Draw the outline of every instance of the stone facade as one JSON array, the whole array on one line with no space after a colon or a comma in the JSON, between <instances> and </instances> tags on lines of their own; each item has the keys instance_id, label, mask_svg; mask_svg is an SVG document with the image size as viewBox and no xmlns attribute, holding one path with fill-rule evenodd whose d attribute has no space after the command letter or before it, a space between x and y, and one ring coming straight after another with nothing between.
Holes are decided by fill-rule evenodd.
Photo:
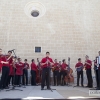
<instances>
[{"instance_id":1,"label":"stone facade","mask_svg":"<svg viewBox=\"0 0 100 100\"><path fill-rule=\"evenodd\" d=\"M67 61L68 56L69 57L71 58L71 66L74 70L75 63L76 63L78 58L81 57L84 63L84 57L85 55L89 55L91 60L94 60L95 56L97 56L100 49L100 0L49 0L36 0L34 1L40 2L44 5L46 9L46 13L42 17L35 20L35 19L30 18L25 14L24 9L25 5L33 0L0 0L0 48L1 48L6 52L11 49L16 49L16 51L17 55L21 57L23 61L26 57L30 62L32 58L36 59L37 57L41 59L41 58L45 56L45 52L48 51L50 52L53 59L57 58L59 60L58 61L63 59L64 57ZM41 46L42 48L42 52L40 53L35 53L34 50L35 46Z\"/></svg>"}]
</instances>

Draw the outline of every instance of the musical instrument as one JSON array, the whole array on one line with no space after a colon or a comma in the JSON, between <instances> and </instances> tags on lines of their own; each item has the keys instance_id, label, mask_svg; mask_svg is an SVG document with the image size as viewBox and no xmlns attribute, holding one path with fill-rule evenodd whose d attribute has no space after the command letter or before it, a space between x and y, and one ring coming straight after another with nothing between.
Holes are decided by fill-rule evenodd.
<instances>
[{"instance_id":1,"label":"musical instrument","mask_svg":"<svg viewBox=\"0 0 100 100\"><path fill-rule=\"evenodd\" d=\"M100 57L97 57L96 60L97 64L97 68L99 68L99 59Z\"/></svg>"},{"instance_id":2,"label":"musical instrument","mask_svg":"<svg viewBox=\"0 0 100 100\"><path fill-rule=\"evenodd\" d=\"M2 69L2 63L0 63L0 73Z\"/></svg>"},{"instance_id":3,"label":"musical instrument","mask_svg":"<svg viewBox=\"0 0 100 100\"><path fill-rule=\"evenodd\" d=\"M87 69L86 67L88 63L86 59L84 66L84 69L87 70Z\"/></svg>"},{"instance_id":4,"label":"musical instrument","mask_svg":"<svg viewBox=\"0 0 100 100\"><path fill-rule=\"evenodd\" d=\"M51 67L53 73L55 71L57 67L57 70L59 68L59 64L57 63L56 63L52 66L54 67Z\"/></svg>"},{"instance_id":5,"label":"musical instrument","mask_svg":"<svg viewBox=\"0 0 100 100\"><path fill-rule=\"evenodd\" d=\"M86 62L85 60L84 68L86 71Z\"/></svg>"},{"instance_id":6,"label":"musical instrument","mask_svg":"<svg viewBox=\"0 0 100 100\"><path fill-rule=\"evenodd\" d=\"M56 67L59 67L57 66L52 66L54 67L51 67L53 73L55 71Z\"/></svg>"},{"instance_id":7,"label":"musical instrument","mask_svg":"<svg viewBox=\"0 0 100 100\"><path fill-rule=\"evenodd\" d=\"M76 71L82 71L83 67L84 66L79 66L81 67L76 67Z\"/></svg>"},{"instance_id":8,"label":"musical instrument","mask_svg":"<svg viewBox=\"0 0 100 100\"><path fill-rule=\"evenodd\" d=\"M74 79L73 74L72 76L73 71L70 67L70 58L68 58L68 69L66 70L67 74L65 77L64 81L68 83L74 83Z\"/></svg>"},{"instance_id":9,"label":"musical instrument","mask_svg":"<svg viewBox=\"0 0 100 100\"><path fill-rule=\"evenodd\" d=\"M55 66L51 68L52 70L52 72L54 72L56 68Z\"/></svg>"}]
</instances>

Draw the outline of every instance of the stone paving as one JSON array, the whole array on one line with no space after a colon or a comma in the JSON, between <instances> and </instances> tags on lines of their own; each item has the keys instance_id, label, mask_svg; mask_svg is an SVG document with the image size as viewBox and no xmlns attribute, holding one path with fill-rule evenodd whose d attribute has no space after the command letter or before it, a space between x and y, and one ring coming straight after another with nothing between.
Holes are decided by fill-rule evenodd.
<instances>
[{"instance_id":1,"label":"stone paving","mask_svg":"<svg viewBox=\"0 0 100 100\"><path fill-rule=\"evenodd\" d=\"M39 86L27 86L26 88L20 87L22 88L16 87L16 89L22 89L23 91L14 90L12 91L8 91L4 90L0 91L0 99L5 98L16 98L31 99L62 99L66 98L70 99L77 98L91 98L93 97L89 96L89 88L77 87L69 86L70 87L66 86L52 86L51 88L55 89L57 90L53 90L53 92L50 90L41 90L41 87Z\"/></svg>"}]
</instances>

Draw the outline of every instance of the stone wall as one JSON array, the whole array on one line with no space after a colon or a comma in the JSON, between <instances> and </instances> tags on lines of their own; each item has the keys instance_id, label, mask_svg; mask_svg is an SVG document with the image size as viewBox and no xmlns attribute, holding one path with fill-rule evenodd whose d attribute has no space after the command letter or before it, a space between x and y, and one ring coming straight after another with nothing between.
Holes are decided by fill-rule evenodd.
<instances>
[{"instance_id":1,"label":"stone wall","mask_svg":"<svg viewBox=\"0 0 100 100\"><path fill-rule=\"evenodd\" d=\"M34 18L30 18L25 14L24 9L25 5L34 0L0 0L0 48L2 48L5 52L8 50L12 49L16 49L16 51L17 55L21 57L23 61L26 57L29 61L33 58L36 59L37 57L41 59L41 58L45 56L45 51L50 51L52 59L58 58L56 59L61 60L64 58L67 60L68 57L71 57L71 66L74 70L75 63L76 63L78 58L81 57L84 63L84 57L85 55L89 55L91 60L94 60L95 56L97 56L100 49L100 0L49 0L36 0L34 1L40 2L44 5L46 9L46 13L42 17L35 20ZM36 46L41 46L42 48L42 52L40 53L35 53L34 51L34 47Z\"/></svg>"}]
</instances>

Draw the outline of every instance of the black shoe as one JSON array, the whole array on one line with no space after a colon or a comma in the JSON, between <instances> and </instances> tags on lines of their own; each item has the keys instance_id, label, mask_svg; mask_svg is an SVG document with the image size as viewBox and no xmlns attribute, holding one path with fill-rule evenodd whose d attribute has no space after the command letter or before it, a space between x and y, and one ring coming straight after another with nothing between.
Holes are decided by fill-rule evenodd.
<instances>
[{"instance_id":1,"label":"black shoe","mask_svg":"<svg viewBox=\"0 0 100 100\"><path fill-rule=\"evenodd\" d=\"M39 86L37 85L31 85L34 86Z\"/></svg>"},{"instance_id":2,"label":"black shoe","mask_svg":"<svg viewBox=\"0 0 100 100\"><path fill-rule=\"evenodd\" d=\"M21 85L17 86L20 87L21 87Z\"/></svg>"},{"instance_id":3,"label":"black shoe","mask_svg":"<svg viewBox=\"0 0 100 100\"><path fill-rule=\"evenodd\" d=\"M64 84L65 85L66 85L65 81Z\"/></svg>"},{"instance_id":4,"label":"black shoe","mask_svg":"<svg viewBox=\"0 0 100 100\"><path fill-rule=\"evenodd\" d=\"M0 88L0 91L4 89L5 88Z\"/></svg>"},{"instance_id":5,"label":"black shoe","mask_svg":"<svg viewBox=\"0 0 100 100\"><path fill-rule=\"evenodd\" d=\"M5 87L5 89L9 89L9 87Z\"/></svg>"},{"instance_id":6,"label":"black shoe","mask_svg":"<svg viewBox=\"0 0 100 100\"><path fill-rule=\"evenodd\" d=\"M85 85L81 84L82 87L85 87L83 86Z\"/></svg>"},{"instance_id":7,"label":"black shoe","mask_svg":"<svg viewBox=\"0 0 100 100\"><path fill-rule=\"evenodd\" d=\"M41 90L44 90L44 88L41 88Z\"/></svg>"},{"instance_id":8,"label":"black shoe","mask_svg":"<svg viewBox=\"0 0 100 100\"><path fill-rule=\"evenodd\" d=\"M100 90L100 88L96 88L96 90Z\"/></svg>"},{"instance_id":9,"label":"black shoe","mask_svg":"<svg viewBox=\"0 0 100 100\"><path fill-rule=\"evenodd\" d=\"M47 90L51 90L50 86L48 89L47 87Z\"/></svg>"},{"instance_id":10,"label":"black shoe","mask_svg":"<svg viewBox=\"0 0 100 100\"><path fill-rule=\"evenodd\" d=\"M93 88L93 86L89 86L89 88Z\"/></svg>"}]
</instances>

